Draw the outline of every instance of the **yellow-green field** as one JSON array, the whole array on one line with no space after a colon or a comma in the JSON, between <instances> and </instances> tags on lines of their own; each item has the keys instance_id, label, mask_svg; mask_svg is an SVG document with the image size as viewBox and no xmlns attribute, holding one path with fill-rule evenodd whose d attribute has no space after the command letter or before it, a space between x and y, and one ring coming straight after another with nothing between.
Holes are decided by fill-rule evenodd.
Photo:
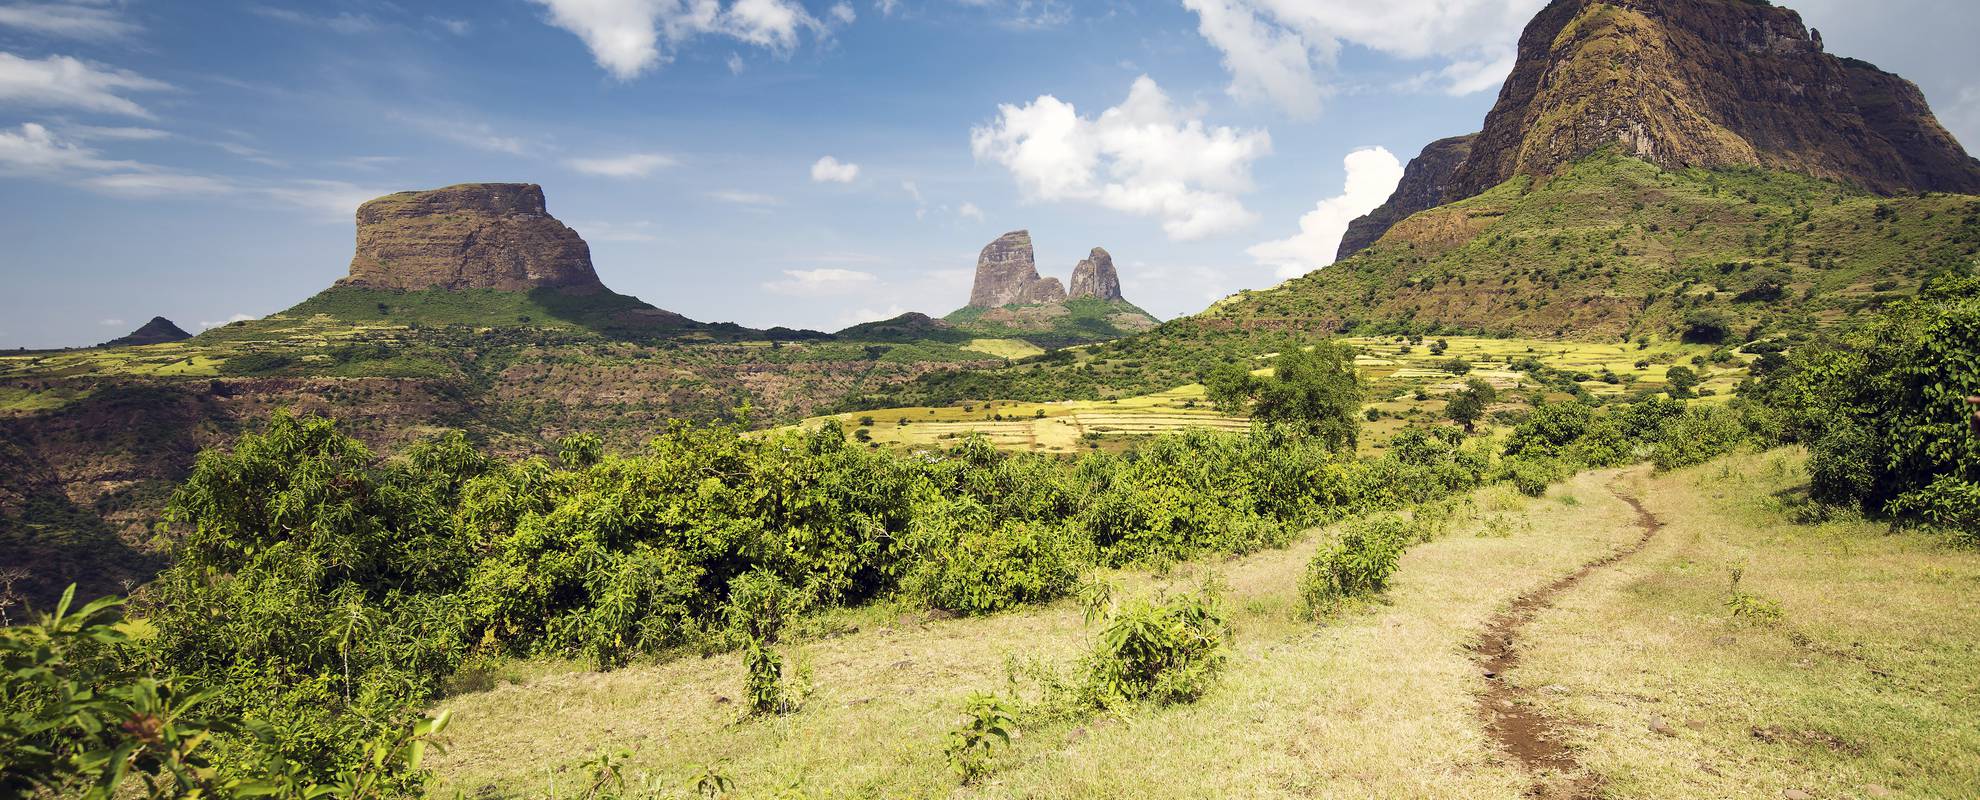
<instances>
[{"instance_id":1,"label":"yellow-green field","mask_svg":"<svg viewBox=\"0 0 1980 800\"><path fill-rule=\"evenodd\" d=\"M1469 379L1484 379L1500 390L1503 398L1493 410L1509 410L1525 402L1515 391L1532 387L1531 378L1509 366L1529 357L1557 370L1588 373L1592 379L1578 382L1593 395L1614 397L1638 389L1663 390L1669 368L1682 364L1697 371L1707 400L1724 400L1747 371L1741 358L1722 365L1694 365L1692 360L1712 352L1711 346L1660 343L1644 348L1639 345L1447 336L1448 348L1440 355L1431 351L1432 338L1414 344L1394 338L1355 337L1343 340L1362 351L1356 362L1376 399L1366 407L1376 415L1364 428L1364 443L1372 450L1409 425L1442 420L1447 394L1463 389ZM1196 428L1238 432L1249 427L1246 419L1217 412L1207 401L1202 385L1192 384L1155 394L1111 400L1046 402L983 401L936 407L904 407L834 415L847 432L882 446L915 448L938 447L975 433L1003 450L1055 453L1074 452L1084 448L1115 446L1137 437ZM1462 376L1442 368L1455 357L1474 366ZM1602 381L1603 372L1614 373L1618 383ZM804 422L805 428L822 424L823 417ZM1560 400L1567 395L1553 391L1549 399Z\"/></svg>"},{"instance_id":2,"label":"yellow-green field","mask_svg":"<svg viewBox=\"0 0 1980 800\"><path fill-rule=\"evenodd\" d=\"M1192 704L1073 719L1021 719L1011 747L996 750L988 777L962 787L942 754L972 692L1037 697L1043 675L1069 671L1098 635L1074 601L958 620L882 604L810 618L786 656L806 665L814 691L795 715L749 720L739 711L743 668L736 654L662 659L603 674L555 661L501 666L495 686L442 702L455 715L446 753L432 760L447 790L488 797L570 796L594 777L580 765L597 753L625 750L621 765L634 784L678 792L707 768L731 778L734 797L1292 798L1319 797L1506 799L1560 796L1571 785L1601 786L1599 796L1625 798L1724 797L1966 797L1980 774L1980 607L1966 600L1980 584L1980 555L1859 521L1798 524L1793 500L1805 457L1788 451L1745 455L1665 476L1638 469L1581 474L1534 501L1496 486L1466 498L1440 536L1412 548L1382 599L1316 622L1301 611L1295 586L1314 543L1244 557L1204 559L1160 574L1103 571L1125 594L1190 589L1215 575L1236 631L1234 652L1215 688ZM1643 531L1623 495L1637 497L1666 525L1641 552L1595 571L1544 607L1520 633L1525 662L1500 678L1526 688L1572 745L1574 774L1529 774L1487 735L1476 702L1488 683L1467 652L1493 617L1514 599L1636 541ZM1779 605L1778 618L1747 623L1728 609L1727 565L1745 565L1748 589Z\"/></svg>"}]
</instances>

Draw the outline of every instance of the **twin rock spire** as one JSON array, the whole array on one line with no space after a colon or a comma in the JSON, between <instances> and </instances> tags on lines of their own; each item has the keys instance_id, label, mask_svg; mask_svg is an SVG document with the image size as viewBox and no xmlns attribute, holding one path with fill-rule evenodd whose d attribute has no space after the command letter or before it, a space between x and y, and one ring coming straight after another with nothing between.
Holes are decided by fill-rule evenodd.
<instances>
[{"instance_id":1,"label":"twin rock spire","mask_svg":"<svg viewBox=\"0 0 1980 800\"><path fill-rule=\"evenodd\" d=\"M1041 278L1037 272L1031 237L1026 229L1005 234L989 244L980 252L969 307L997 308L1009 305L1030 305L1060 303L1068 299L1089 298L1107 301L1123 301L1119 278L1109 253L1100 247L1093 248L1088 258L1079 262L1072 275L1070 294L1057 278Z\"/></svg>"}]
</instances>

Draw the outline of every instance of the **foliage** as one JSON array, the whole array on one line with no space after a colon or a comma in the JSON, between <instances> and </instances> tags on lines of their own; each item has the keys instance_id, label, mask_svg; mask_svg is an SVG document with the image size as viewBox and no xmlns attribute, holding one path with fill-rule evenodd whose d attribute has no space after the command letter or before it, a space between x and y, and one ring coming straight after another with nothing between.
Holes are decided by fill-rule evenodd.
<instances>
[{"instance_id":1,"label":"foliage","mask_svg":"<svg viewBox=\"0 0 1980 800\"><path fill-rule=\"evenodd\" d=\"M1466 388L1453 394L1448 401L1446 412L1450 419L1463 426L1467 433L1474 431L1476 422L1483 416L1487 407L1497 400L1497 389L1489 382L1475 378L1466 381Z\"/></svg>"},{"instance_id":2,"label":"foliage","mask_svg":"<svg viewBox=\"0 0 1980 800\"><path fill-rule=\"evenodd\" d=\"M1242 363L1227 364L1209 375L1205 382L1211 401L1221 410L1236 414L1248 410L1254 420L1270 425L1281 425L1318 439L1334 450L1352 450L1358 439L1362 401L1360 376L1355 368L1353 351L1339 343L1325 342L1306 348L1290 348L1273 359L1271 376L1253 376Z\"/></svg>"},{"instance_id":3,"label":"foliage","mask_svg":"<svg viewBox=\"0 0 1980 800\"><path fill-rule=\"evenodd\" d=\"M1385 588L1407 546L1417 538L1410 525L1395 514L1380 514L1351 523L1340 535L1322 544L1309 564L1300 586L1301 594L1309 609L1317 613L1333 608L1345 600L1379 593Z\"/></svg>"},{"instance_id":4,"label":"foliage","mask_svg":"<svg viewBox=\"0 0 1980 800\"><path fill-rule=\"evenodd\" d=\"M1918 299L1898 303L1844 334L1793 351L1787 366L1764 375L1753 393L1782 414L1784 437L1811 447L1811 492L1819 501L1942 524L1972 518L1969 487L1980 483L1980 437L1969 424L1966 398L1980 393L1980 277L1949 277L1928 285Z\"/></svg>"},{"instance_id":5,"label":"foliage","mask_svg":"<svg viewBox=\"0 0 1980 800\"><path fill-rule=\"evenodd\" d=\"M958 773L963 784L970 784L989 771L989 760L993 747L998 744L1008 747L1016 727L1011 711L1001 699L993 695L978 693L968 699L965 709L968 720L949 734L950 743L944 752L949 762Z\"/></svg>"},{"instance_id":6,"label":"foliage","mask_svg":"<svg viewBox=\"0 0 1980 800\"><path fill-rule=\"evenodd\" d=\"M1151 702L1163 705L1193 701L1209 688L1225 662L1232 633L1215 598L1196 594L1180 594L1158 599L1136 598L1128 601L1110 615L1093 653L1088 657L1089 692L1093 702L1104 707L1121 702Z\"/></svg>"},{"instance_id":7,"label":"foliage","mask_svg":"<svg viewBox=\"0 0 1980 800\"><path fill-rule=\"evenodd\" d=\"M1652 446L1652 459L1658 469L1669 470L1701 464L1729 453L1752 439L1739 411L1721 406L1692 406L1680 417L1672 421Z\"/></svg>"}]
</instances>

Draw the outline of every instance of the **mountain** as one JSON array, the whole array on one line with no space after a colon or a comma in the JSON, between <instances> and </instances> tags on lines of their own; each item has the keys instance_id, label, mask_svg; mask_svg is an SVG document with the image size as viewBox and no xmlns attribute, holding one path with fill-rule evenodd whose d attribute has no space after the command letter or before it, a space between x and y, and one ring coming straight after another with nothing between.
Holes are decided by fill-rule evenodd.
<instances>
[{"instance_id":1,"label":"mountain","mask_svg":"<svg viewBox=\"0 0 1980 800\"><path fill-rule=\"evenodd\" d=\"M1528 25L1520 41L1515 65L1480 133L1435 142L1413 161L1390 203L1354 224L1341 246L1342 258L1366 248L1396 223L1418 212L1478 195L1517 177L1544 178L1608 147L1669 170L1759 168L1818 177L1885 195L1916 191L1980 194L1980 166L1938 122L1916 85L1867 63L1826 53L1819 33L1805 28L1797 12L1754 0L1555 0Z\"/></svg>"},{"instance_id":2,"label":"mountain","mask_svg":"<svg viewBox=\"0 0 1980 800\"><path fill-rule=\"evenodd\" d=\"M188 333L167 318L155 316L141 327L122 337L104 343L98 347L117 347L168 343L182 341L192 338L192 334Z\"/></svg>"},{"instance_id":3,"label":"mountain","mask_svg":"<svg viewBox=\"0 0 1980 800\"><path fill-rule=\"evenodd\" d=\"M956 330L986 338L1019 338L1047 349L1101 341L1153 328L1159 321L1122 297L1119 278L1110 253L1096 246L1073 270L1071 294L1057 278L1041 277L1036 269L1032 238L1027 230L1008 232L984 247L979 256L969 304L943 319Z\"/></svg>"}]
</instances>

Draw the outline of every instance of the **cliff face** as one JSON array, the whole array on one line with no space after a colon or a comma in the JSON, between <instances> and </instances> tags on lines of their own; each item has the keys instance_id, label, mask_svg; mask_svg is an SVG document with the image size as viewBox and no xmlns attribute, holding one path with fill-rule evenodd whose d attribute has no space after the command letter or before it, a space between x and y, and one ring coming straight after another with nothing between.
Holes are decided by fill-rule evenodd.
<instances>
[{"instance_id":1,"label":"cliff face","mask_svg":"<svg viewBox=\"0 0 1980 800\"><path fill-rule=\"evenodd\" d=\"M1371 245L1393 226L1414 213L1444 204L1452 192L1452 180L1471 152L1475 135L1453 137L1433 142L1408 164L1396 191L1386 203L1365 216L1351 222L1339 248L1338 258L1345 258Z\"/></svg>"},{"instance_id":2,"label":"cliff face","mask_svg":"<svg viewBox=\"0 0 1980 800\"><path fill-rule=\"evenodd\" d=\"M1094 247L1087 258L1078 263L1072 275L1069 296L1073 298L1091 298L1106 301L1117 301L1124 300L1118 275L1110 255L1104 248Z\"/></svg>"},{"instance_id":3,"label":"cliff face","mask_svg":"<svg viewBox=\"0 0 1980 800\"><path fill-rule=\"evenodd\" d=\"M1547 176L1607 146L1668 169L1762 167L1841 181L1886 195L1908 191L1980 192L1980 166L1934 118L1922 94L1912 83L1862 62L1831 56L1794 11L1747 0L1556 0L1531 22L1521 38L1516 64L1484 126L1454 168L1446 170L1455 147L1434 145L1410 167L1423 180L1405 182L1388 205L1354 224L1342 255L1357 251L1411 214L1481 193L1516 176Z\"/></svg>"},{"instance_id":4,"label":"cliff face","mask_svg":"<svg viewBox=\"0 0 1980 800\"><path fill-rule=\"evenodd\" d=\"M1031 237L1028 231L1020 230L1005 234L986 246L980 253L969 305L973 307L991 309L1013 304L1024 305L1062 302L1067 298L1063 286L1056 278L1041 278L1037 273Z\"/></svg>"},{"instance_id":5,"label":"cliff face","mask_svg":"<svg viewBox=\"0 0 1980 800\"><path fill-rule=\"evenodd\" d=\"M357 211L356 252L348 275L339 285L407 291L431 289L525 291L551 287L580 294L605 290L592 267L588 246L578 234L548 214L542 189L535 184L464 184L436 190L392 194L364 203Z\"/></svg>"}]
</instances>

